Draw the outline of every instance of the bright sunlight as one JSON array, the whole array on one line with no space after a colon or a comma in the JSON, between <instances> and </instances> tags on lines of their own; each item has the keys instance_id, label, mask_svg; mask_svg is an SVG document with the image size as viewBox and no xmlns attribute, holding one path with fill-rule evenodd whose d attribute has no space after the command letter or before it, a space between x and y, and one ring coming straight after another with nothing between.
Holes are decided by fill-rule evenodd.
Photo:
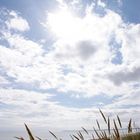
<instances>
[{"instance_id":1,"label":"bright sunlight","mask_svg":"<svg viewBox=\"0 0 140 140\"><path fill-rule=\"evenodd\" d=\"M75 40L78 35L78 39L79 38L81 31L80 20L81 19L77 17L70 12L71 11L66 10L62 10L54 13L49 13L48 16L48 23L47 23L49 26L52 32L58 37L62 39L73 41Z\"/></svg>"}]
</instances>

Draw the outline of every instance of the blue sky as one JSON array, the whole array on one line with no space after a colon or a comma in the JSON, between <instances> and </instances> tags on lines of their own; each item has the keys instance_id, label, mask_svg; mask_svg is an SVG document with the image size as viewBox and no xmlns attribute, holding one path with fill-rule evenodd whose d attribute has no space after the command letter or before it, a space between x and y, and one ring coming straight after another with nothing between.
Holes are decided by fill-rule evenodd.
<instances>
[{"instance_id":1,"label":"blue sky","mask_svg":"<svg viewBox=\"0 0 140 140\"><path fill-rule=\"evenodd\" d=\"M44 1L30 0L19 1L17 0L0 0L0 64L0 118L1 128L7 130L15 130L22 129L24 122L35 128L50 129L77 129L82 126L91 127L91 124L98 115L98 109L101 108L108 115L119 114L125 126L127 121L131 115L137 122L140 115L140 97L139 93L140 89L140 42L139 38L140 34L140 13L139 15L140 4L140 0L103 0L48 0Z\"/></svg>"}]
</instances>

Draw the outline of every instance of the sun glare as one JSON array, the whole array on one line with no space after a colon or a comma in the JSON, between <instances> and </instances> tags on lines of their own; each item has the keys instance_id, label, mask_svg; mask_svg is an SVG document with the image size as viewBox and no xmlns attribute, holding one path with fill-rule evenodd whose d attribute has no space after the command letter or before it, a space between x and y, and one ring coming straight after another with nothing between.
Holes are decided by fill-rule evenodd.
<instances>
[{"instance_id":1,"label":"sun glare","mask_svg":"<svg viewBox=\"0 0 140 140\"><path fill-rule=\"evenodd\" d=\"M79 26L78 28L79 24L79 18L73 15L68 11L58 11L60 12L52 13L48 14L48 24L52 32L55 33L56 36L64 39L73 39L76 37L74 36L80 35Z\"/></svg>"}]
</instances>

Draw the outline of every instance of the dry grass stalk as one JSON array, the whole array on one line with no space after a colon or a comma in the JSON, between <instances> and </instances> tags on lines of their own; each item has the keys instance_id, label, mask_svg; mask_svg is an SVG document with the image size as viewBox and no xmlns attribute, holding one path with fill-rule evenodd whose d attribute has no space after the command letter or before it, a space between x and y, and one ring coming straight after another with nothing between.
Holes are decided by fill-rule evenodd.
<instances>
[{"instance_id":1,"label":"dry grass stalk","mask_svg":"<svg viewBox=\"0 0 140 140\"><path fill-rule=\"evenodd\" d=\"M111 132L110 131L110 118L108 116L108 130L109 136Z\"/></svg>"},{"instance_id":2,"label":"dry grass stalk","mask_svg":"<svg viewBox=\"0 0 140 140\"><path fill-rule=\"evenodd\" d=\"M25 127L28 133L30 140L35 140L30 130L26 124L25 123Z\"/></svg>"},{"instance_id":3,"label":"dry grass stalk","mask_svg":"<svg viewBox=\"0 0 140 140\"><path fill-rule=\"evenodd\" d=\"M114 134L113 134L115 139L116 138L119 137L116 135L118 135L116 130L113 128Z\"/></svg>"},{"instance_id":4,"label":"dry grass stalk","mask_svg":"<svg viewBox=\"0 0 140 140\"><path fill-rule=\"evenodd\" d=\"M24 138L22 137L15 137L17 136L13 137L20 140L24 140Z\"/></svg>"},{"instance_id":5,"label":"dry grass stalk","mask_svg":"<svg viewBox=\"0 0 140 140\"><path fill-rule=\"evenodd\" d=\"M95 132L98 138L101 139L101 138L100 134L95 130L97 129L94 129Z\"/></svg>"},{"instance_id":6,"label":"dry grass stalk","mask_svg":"<svg viewBox=\"0 0 140 140\"><path fill-rule=\"evenodd\" d=\"M77 136L73 135L74 138L78 140L80 140Z\"/></svg>"},{"instance_id":7,"label":"dry grass stalk","mask_svg":"<svg viewBox=\"0 0 140 140\"><path fill-rule=\"evenodd\" d=\"M71 139L74 140L73 136L71 135L70 134Z\"/></svg>"},{"instance_id":8,"label":"dry grass stalk","mask_svg":"<svg viewBox=\"0 0 140 140\"><path fill-rule=\"evenodd\" d=\"M39 140L43 140L37 136L35 137Z\"/></svg>"},{"instance_id":9,"label":"dry grass stalk","mask_svg":"<svg viewBox=\"0 0 140 140\"><path fill-rule=\"evenodd\" d=\"M118 130L115 120L113 120L115 129L114 130L116 138L120 138L119 130Z\"/></svg>"},{"instance_id":10,"label":"dry grass stalk","mask_svg":"<svg viewBox=\"0 0 140 140\"><path fill-rule=\"evenodd\" d=\"M106 118L102 111L100 109L100 112L104 120L107 125L109 137L110 135L113 139L114 140L120 140L120 134L115 120L113 120L114 126L113 131L111 134L110 119L111 118L106 119ZM108 138L106 131L102 131L99 123L97 119L96 121L99 131L98 131L94 128L93 128L96 135L97 135L98 139L99 140L110 140L110 138ZM133 138L136 138L137 136L138 140L139 140L140 136L140 133L135 134L137 133L127 134L132 132L132 119L130 119L128 125L128 132L123 138L128 140L130 136L133 136ZM71 139L73 140L77 139L75 140L84 140L84 137L82 133L80 132L82 131L78 131L76 135L70 135ZM30 130L26 124L25 123L26 130L29 136L30 140L35 140L35 139L32 134ZM50 134L57 140L61 140L63 139L59 139L53 132L49 131ZM119 117L117 114L117 120L119 124L119 127L122 128L122 125ZM87 135L90 135L88 131L83 127L82 128ZM13 137L20 140L24 140L24 138L22 137ZM92 138L89 140L98 140L96 139L95 139L93 134L92 133ZM42 139L36 136L36 139L41 140L42 140Z\"/></svg>"},{"instance_id":11,"label":"dry grass stalk","mask_svg":"<svg viewBox=\"0 0 140 140\"><path fill-rule=\"evenodd\" d=\"M128 133L131 133L132 131L132 119L129 120L128 129Z\"/></svg>"},{"instance_id":12,"label":"dry grass stalk","mask_svg":"<svg viewBox=\"0 0 140 140\"><path fill-rule=\"evenodd\" d=\"M107 124L107 121L105 116L101 110L99 109L100 112L106 124Z\"/></svg>"},{"instance_id":13,"label":"dry grass stalk","mask_svg":"<svg viewBox=\"0 0 140 140\"><path fill-rule=\"evenodd\" d=\"M122 126L119 116L117 114L117 119L119 123L120 127L121 129L122 127Z\"/></svg>"},{"instance_id":14,"label":"dry grass stalk","mask_svg":"<svg viewBox=\"0 0 140 140\"><path fill-rule=\"evenodd\" d=\"M92 135L92 140L96 139L95 138L93 134Z\"/></svg>"},{"instance_id":15,"label":"dry grass stalk","mask_svg":"<svg viewBox=\"0 0 140 140\"><path fill-rule=\"evenodd\" d=\"M84 140L84 137L80 131L78 132L80 133L77 133L81 140Z\"/></svg>"},{"instance_id":16,"label":"dry grass stalk","mask_svg":"<svg viewBox=\"0 0 140 140\"><path fill-rule=\"evenodd\" d=\"M53 132L49 131L49 132L55 139L60 140L58 138Z\"/></svg>"},{"instance_id":17,"label":"dry grass stalk","mask_svg":"<svg viewBox=\"0 0 140 140\"><path fill-rule=\"evenodd\" d=\"M97 125L99 130L101 130L100 127L98 120L96 120Z\"/></svg>"},{"instance_id":18,"label":"dry grass stalk","mask_svg":"<svg viewBox=\"0 0 140 140\"><path fill-rule=\"evenodd\" d=\"M80 127L87 133L85 134L89 135L88 131L83 127Z\"/></svg>"}]
</instances>

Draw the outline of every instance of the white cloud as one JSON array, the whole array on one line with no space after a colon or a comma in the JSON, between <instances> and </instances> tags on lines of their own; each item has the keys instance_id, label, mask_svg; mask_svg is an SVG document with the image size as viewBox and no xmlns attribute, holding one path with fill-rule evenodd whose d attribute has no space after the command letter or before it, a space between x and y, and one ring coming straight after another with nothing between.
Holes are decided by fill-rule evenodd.
<instances>
[{"instance_id":1,"label":"white cloud","mask_svg":"<svg viewBox=\"0 0 140 140\"><path fill-rule=\"evenodd\" d=\"M58 64L63 72L63 65L67 66L70 70L67 75L62 76L65 82L62 81L62 89L59 85L57 88L61 91L65 91L65 92L70 90L78 92L85 96L93 96L103 92L103 91L113 95L112 91L107 84L112 84L106 79L101 79L106 75L103 69L109 69L105 66L111 67L110 60L112 53L109 48L109 44L112 38L112 34L116 32L122 25L123 27L123 22L120 15L110 10L106 10L106 15L102 17L92 12L94 7L95 6L86 6L86 13L84 17L79 17L70 13L69 9L61 9L63 10L56 13L48 13L46 24L47 29L50 29L57 37L56 41L53 46L54 48L52 55L54 55L54 59ZM112 85L115 90L117 89Z\"/></svg>"},{"instance_id":2,"label":"white cloud","mask_svg":"<svg viewBox=\"0 0 140 140\"><path fill-rule=\"evenodd\" d=\"M80 128L82 124L86 126L84 127L90 126L91 121L93 121L92 116L95 113L97 113L97 110L93 108L91 109L81 109L81 110L74 108L69 108L61 106L54 102L50 102L49 99L52 97L47 93L42 93L17 89L2 89L1 87L0 92L0 103L6 105L4 106L6 107L1 110L1 117L0 119L5 116L7 117L3 120L7 122L4 125L3 123L0 125L4 128L9 126L9 125L13 127L17 126L18 127L23 127L23 123L25 122L27 123L31 126L49 128L54 128L55 125L55 129L61 129L65 128L66 123L67 125L67 129ZM43 124L40 126L38 125Z\"/></svg>"},{"instance_id":3,"label":"white cloud","mask_svg":"<svg viewBox=\"0 0 140 140\"><path fill-rule=\"evenodd\" d=\"M29 30L30 28L28 22L27 23L26 19L23 18L16 13L17 12L11 11L9 14L11 17L6 23L9 29L12 29L23 32Z\"/></svg>"},{"instance_id":4,"label":"white cloud","mask_svg":"<svg viewBox=\"0 0 140 140\"><path fill-rule=\"evenodd\" d=\"M128 46L131 44L125 44L127 41L125 36L129 33L132 39L137 40L136 43L139 44L138 39L139 33L138 35L139 30L138 25L131 25L124 23L120 15L110 10L106 9L106 13L105 16L100 16L93 12L94 6L90 6L86 8L86 13L84 17L79 17L75 15L71 15L69 9L64 9L65 16L58 11L57 13L48 13L48 17L47 19L46 26L55 34L57 38L54 44L54 49L52 53L56 57L55 59L60 65L60 69L62 65L68 66L70 70L67 75L62 76L65 81L62 87L59 91L68 91L71 89L75 89L73 90L79 92L85 96L93 96L98 94L104 92L111 96L129 93L133 87L129 87L128 83L120 86L114 85L113 81L106 75L115 75L116 71L128 69L132 69L131 65L135 66L136 63L130 63L128 66L124 59L132 59L129 56L137 54L136 56L138 57L139 51L135 50L134 41L130 41L133 47L129 47L137 53L132 53L132 50L129 51ZM110 43L115 35L115 41L120 44L120 51L122 55L123 60L122 64L118 66L111 63L111 58L114 56L113 52L116 48L111 46ZM121 75L116 77L123 80ZM129 31L133 29L135 34ZM127 54L128 50L131 54ZM136 57L133 58L137 61ZM87 48L90 48L89 52ZM70 75L75 75L74 77ZM65 17L67 17L67 21ZM82 44L82 48L81 45L78 44ZM126 48L123 47L126 46Z\"/></svg>"},{"instance_id":5,"label":"white cloud","mask_svg":"<svg viewBox=\"0 0 140 140\"><path fill-rule=\"evenodd\" d=\"M31 40L24 38L24 37L17 34L13 35L9 34L4 36L6 37L4 38L6 38L8 42L11 47L12 48L13 48L18 51L22 53L23 54L27 55L28 56L35 57L33 56L41 55L43 53L42 46L39 44Z\"/></svg>"},{"instance_id":6,"label":"white cloud","mask_svg":"<svg viewBox=\"0 0 140 140\"><path fill-rule=\"evenodd\" d=\"M106 6L106 4L100 0L98 0L97 4L102 7L105 8Z\"/></svg>"},{"instance_id":7,"label":"white cloud","mask_svg":"<svg viewBox=\"0 0 140 140\"><path fill-rule=\"evenodd\" d=\"M128 94L125 94L118 98L114 100L112 104L106 105L104 109L109 111L115 114L118 114L120 116L122 123L123 121L123 126L126 127L128 126L128 122L131 117L132 119L132 123L133 121L132 125L135 121L136 125L135 127L139 127L140 123L139 122L139 117L140 113L139 108L140 110L140 104L139 102L140 98L139 93L139 89L135 88L133 88L135 89Z\"/></svg>"},{"instance_id":8,"label":"white cloud","mask_svg":"<svg viewBox=\"0 0 140 140\"><path fill-rule=\"evenodd\" d=\"M51 96L46 93L44 93L44 94L31 91L22 90L18 89L2 89L1 87L0 92L0 103L5 105L5 109L4 107L1 111L1 115L4 116L8 116L4 119L11 124L17 123L15 124L18 125L24 125L20 123L25 123L23 122L28 121L35 115L32 114L36 114L38 115L42 113L46 109L42 108L43 104L46 104L46 106L51 105L51 101L50 104L48 100ZM12 121L8 118L11 117L13 118ZM7 122L6 124L8 125Z\"/></svg>"},{"instance_id":9,"label":"white cloud","mask_svg":"<svg viewBox=\"0 0 140 140\"><path fill-rule=\"evenodd\" d=\"M0 97L2 103L6 103L5 104L13 106L16 105L17 107L20 106L24 107L25 106L25 102L27 106L30 106L31 103L31 105L36 104L45 103L45 100L47 103L47 101L51 96L46 93L43 94L31 91L22 90L18 89L0 89L1 93L0 95L1 99ZM31 111L33 111L32 109Z\"/></svg>"},{"instance_id":10,"label":"white cloud","mask_svg":"<svg viewBox=\"0 0 140 140\"><path fill-rule=\"evenodd\" d=\"M128 24L130 25L126 25L124 29L118 31L117 34L118 39L122 44L121 52L122 52L123 57L123 61L127 66L127 64L134 65L138 65L139 63L138 64L140 57L140 51L139 46L140 42L139 38L140 34L140 24Z\"/></svg>"},{"instance_id":11,"label":"white cloud","mask_svg":"<svg viewBox=\"0 0 140 140\"><path fill-rule=\"evenodd\" d=\"M103 67L103 65L107 65L105 63L110 61L110 60L112 53L109 49L109 43L111 39L112 35L122 24L122 20L120 16L114 12L109 10L105 11L108 13L103 17L100 17L100 16L90 11L93 11L89 9L87 13L84 18L73 16L69 14L69 10L68 12L67 10L63 13L68 16L63 16L63 14L59 13L49 13L48 15L47 22L46 26L47 26L55 33L58 38L54 44L54 48L55 48L54 52L53 52L57 58L56 62L57 60L58 62L60 58L60 61L67 65L67 64L71 64L72 65L77 69L79 64L80 65L84 65L84 67L87 67L86 63L91 65L95 68L93 69L98 69L98 67ZM90 53L93 51L88 51L88 55L87 52L83 50L85 46L86 49L88 45L89 47L90 45L90 49L94 50L94 53ZM87 62L83 61L85 57L90 58ZM87 43L82 47L79 46L85 42Z\"/></svg>"},{"instance_id":12,"label":"white cloud","mask_svg":"<svg viewBox=\"0 0 140 140\"><path fill-rule=\"evenodd\" d=\"M139 87L139 57L140 52L139 47L140 43L139 39L140 33L140 24L133 24L125 23L119 14L105 8L105 15L101 16L94 11L94 4L86 7L84 16L79 16L76 14L72 13L66 2L62 8L60 5L60 11L54 12L48 12L46 22L42 24L47 28L49 33L53 32L53 42L49 50L45 50L42 45L14 32L11 33L11 29L22 31L29 30L28 24L21 23L16 28L14 22L23 22L23 18L13 11L9 14L13 17L7 19L6 23L9 28L6 30L1 30L2 38L6 43L0 45L0 66L4 71L7 79L1 76L0 78L2 83L10 82L10 78L12 79L14 84L23 83L23 89L25 84L42 90L54 89L58 92L65 94L69 94L74 98L79 98L83 97L88 98L104 93L108 97L122 96L108 105L103 105L107 112L115 110L123 114L123 111L119 108L126 104L128 105L131 100L131 95L138 95ZM59 101L55 102L49 101L48 94L44 94L37 92L17 89L13 89L12 85L7 89L2 89L1 87L0 98L1 102L8 107L13 107L11 112L11 108L6 108L1 111L2 112L1 116L12 116L13 120L17 120L17 124L21 122L27 121L33 125L46 123L49 127L54 126L63 127L64 128L67 123L68 128L77 127L83 125L87 126L91 124L91 119L88 123L87 119L95 115L96 117L97 110L93 107L85 109L70 108L59 105ZM122 64L115 65L111 60L116 50L122 54ZM111 44L112 40L120 45L116 47ZM125 114L135 112L133 107L129 112L129 108ZM7 117L6 121L12 124L16 122L11 122ZM139 97L135 101L139 106ZM96 114L92 115L92 110L94 110ZM130 105L136 105L133 101ZM58 1L62 4L65 1ZM137 90L133 87L137 85ZM78 1L72 1L76 3Z\"/></svg>"},{"instance_id":13,"label":"white cloud","mask_svg":"<svg viewBox=\"0 0 140 140\"><path fill-rule=\"evenodd\" d=\"M48 13L47 23L45 27L49 25L52 31L56 34L57 38L53 45L53 49L45 54L45 50L43 50L41 45L34 42L30 40L16 34L12 35L8 33L4 33L4 37L9 42L10 48L1 47L2 52L1 59L2 66L6 69L8 75L15 78L15 81L36 85L43 89L55 88L60 92L70 93L70 90L72 95L79 96L88 97L97 95L103 92L111 96L120 95L129 92L132 87L126 84L120 86L114 85L112 80L107 76L111 74L114 75L117 71L127 68L124 64L117 66L111 63L111 58L113 53L110 49L110 42L112 38L112 34L116 36L118 42L122 41L121 34L124 38L124 31L127 30L127 26L122 20L120 15L110 10L106 10L106 14L102 17L92 12L92 8L95 6L91 6L85 16L81 18L81 17L71 15L70 11L66 11L69 10L64 8L66 16L68 13L68 21L73 24L67 24L63 17L62 11L55 13ZM3 59L6 54L10 58ZM52 18L59 21L52 22ZM57 23L60 22L60 24L55 25L55 22ZM63 26L65 29L61 30ZM123 61L125 56L123 54Z\"/></svg>"},{"instance_id":14,"label":"white cloud","mask_svg":"<svg viewBox=\"0 0 140 140\"><path fill-rule=\"evenodd\" d=\"M126 83L130 82L139 81L140 79L140 68L138 68L140 67L136 68L130 71L126 70L124 71L122 70L115 73L114 71L114 73L109 75L109 79L113 81L115 83L113 84L119 85L123 83L124 82L128 82Z\"/></svg>"},{"instance_id":15,"label":"white cloud","mask_svg":"<svg viewBox=\"0 0 140 140\"><path fill-rule=\"evenodd\" d=\"M1 65L5 70L8 75L14 77L18 80L19 78L20 80L22 76L23 77L22 81L25 81L23 80L25 76L25 78L28 81L32 75L30 77L31 70L30 72L26 70L30 70L30 66L32 70L34 63L39 60L43 52L42 48L41 48L42 46L30 40L24 38L24 37L17 35L8 35L10 36L5 36L5 40L6 38L9 43L10 47L11 48L7 48L4 46L0 46L1 53L0 54L0 59ZM29 79L26 78L27 76Z\"/></svg>"},{"instance_id":16,"label":"white cloud","mask_svg":"<svg viewBox=\"0 0 140 140\"><path fill-rule=\"evenodd\" d=\"M3 84L8 84L10 82L2 76L0 74L0 85Z\"/></svg>"},{"instance_id":17,"label":"white cloud","mask_svg":"<svg viewBox=\"0 0 140 140\"><path fill-rule=\"evenodd\" d=\"M75 97L79 96L88 97L94 96L99 94L104 93L110 96L120 95L125 93L129 93L133 87L126 83L119 86L114 84L115 83L111 77L110 79L110 74L114 77L117 72L124 70L126 68L130 69L130 65L128 66L125 59L130 55L128 54L124 54L128 51L123 51L124 47L128 45L124 42L126 42L127 34L133 38L133 36L138 37L138 33L139 25L129 25L124 23L120 15L110 10L106 9L106 13L104 16L100 16L92 11L93 11L94 6L86 7L86 9L91 9L86 11L85 17L80 17L76 15L73 16L70 12L69 9L62 9L62 11L55 13L48 13L47 23L45 27L49 26L50 31L53 31L56 35L56 39L52 46L52 49L46 53L42 48L42 45L38 44L37 43L22 36L17 34L12 34L8 32L4 32L4 37L6 41L8 41L10 48L6 48L5 46L0 46L1 52L1 63L2 67L6 70L7 75L14 78L16 82L21 82L30 84L42 89L50 89L54 88L60 92L71 93L72 97L75 93ZM120 65L111 64L111 60L113 53L111 49L110 42L115 35L116 42L123 44L120 50L123 56L123 63ZM63 19L65 14L68 15L67 18L69 20ZM116 76L122 78L119 80L123 80L122 76ZM136 34L132 34L132 32L136 32ZM55 22L60 24L56 25ZM139 44L138 40L136 44ZM135 48L133 43L132 46ZM61 12L64 10L64 13ZM4 57L7 56L7 59Z\"/></svg>"},{"instance_id":18,"label":"white cloud","mask_svg":"<svg viewBox=\"0 0 140 140\"><path fill-rule=\"evenodd\" d=\"M54 32L57 37L64 40L69 43L72 41L72 43L77 41L86 40L90 40L98 42L104 42L108 41L109 38L112 33L121 25L122 21L120 15L112 11L108 10L106 12L108 13L103 17L101 17L95 13L92 12L93 7L88 7L86 8L91 10L86 10L86 14L84 18L75 16L77 15L72 15L68 9L64 9L61 11L56 12L58 13L48 13L48 15L46 25L52 32ZM105 37L106 34L106 39Z\"/></svg>"}]
</instances>

